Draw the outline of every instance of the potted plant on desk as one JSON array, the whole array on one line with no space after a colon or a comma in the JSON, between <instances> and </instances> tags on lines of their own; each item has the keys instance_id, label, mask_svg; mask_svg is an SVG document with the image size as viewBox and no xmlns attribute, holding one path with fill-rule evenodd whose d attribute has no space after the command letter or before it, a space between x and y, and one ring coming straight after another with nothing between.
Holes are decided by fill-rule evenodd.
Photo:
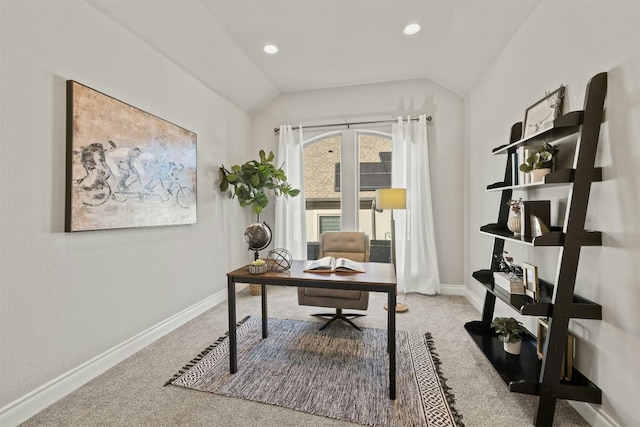
<instances>
[{"instance_id":1,"label":"potted plant on desk","mask_svg":"<svg viewBox=\"0 0 640 427\"><path fill-rule=\"evenodd\" d=\"M521 349L522 335L526 330L522 324L522 323L511 317L496 317L491 324L491 326L499 336L500 340L504 342L504 350L508 353L516 355L520 355Z\"/></svg>"}]
</instances>

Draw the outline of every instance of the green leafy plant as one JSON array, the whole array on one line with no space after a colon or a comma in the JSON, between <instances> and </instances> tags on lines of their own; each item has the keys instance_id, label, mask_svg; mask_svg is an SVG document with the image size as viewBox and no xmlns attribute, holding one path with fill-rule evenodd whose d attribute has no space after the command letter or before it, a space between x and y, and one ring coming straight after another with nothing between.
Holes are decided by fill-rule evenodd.
<instances>
[{"instance_id":1,"label":"green leafy plant","mask_svg":"<svg viewBox=\"0 0 640 427\"><path fill-rule=\"evenodd\" d=\"M496 317L490 325L496 332L500 337L501 341L505 342L514 343L522 340L522 335L526 330L522 324L522 323L511 317Z\"/></svg>"},{"instance_id":2,"label":"green leafy plant","mask_svg":"<svg viewBox=\"0 0 640 427\"><path fill-rule=\"evenodd\" d=\"M232 186L231 198L237 197L241 207L252 205L253 212L259 215L269 203L268 192L272 193L277 197L281 195L295 197L300 193L300 189L294 189L287 181L287 177L282 166L276 167L273 163L275 156L272 150L267 156L263 150L259 150L259 160L252 160L240 165L233 165L229 170L223 165L219 168L221 181L219 187L221 192L227 192Z\"/></svg>"},{"instance_id":3,"label":"green leafy plant","mask_svg":"<svg viewBox=\"0 0 640 427\"><path fill-rule=\"evenodd\" d=\"M553 164L555 156L556 156L559 150L556 146L545 142L541 148L526 159L525 163L524 163L519 166L519 170L523 172L529 172L535 169L551 168Z\"/></svg>"},{"instance_id":4,"label":"green leafy plant","mask_svg":"<svg viewBox=\"0 0 640 427\"><path fill-rule=\"evenodd\" d=\"M251 262L251 265L256 266L262 266L266 264L266 261L262 259L258 259Z\"/></svg>"}]
</instances>

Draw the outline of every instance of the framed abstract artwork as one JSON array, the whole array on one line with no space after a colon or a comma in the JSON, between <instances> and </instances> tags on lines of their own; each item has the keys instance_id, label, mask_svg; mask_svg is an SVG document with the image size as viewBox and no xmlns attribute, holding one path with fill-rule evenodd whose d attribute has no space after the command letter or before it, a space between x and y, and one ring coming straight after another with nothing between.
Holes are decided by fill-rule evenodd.
<instances>
[{"instance_id":1,"label":"framed abstract artwork","mask_svg":"<svg viewBox=\"0 0 640 427\"><path fill-rule=\"evenodd\" d=\"M69 79L67 83L67 133L65 227L66 232L157 226L192 224L197 222L197 135L192 132Z\"/></svg>"}]
</instances>

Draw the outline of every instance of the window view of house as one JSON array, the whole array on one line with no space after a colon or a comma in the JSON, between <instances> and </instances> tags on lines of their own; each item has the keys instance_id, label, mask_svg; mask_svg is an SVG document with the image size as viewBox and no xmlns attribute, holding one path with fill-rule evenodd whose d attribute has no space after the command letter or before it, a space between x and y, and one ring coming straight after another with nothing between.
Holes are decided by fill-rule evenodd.
<instances>
[{"instance_id":1,"label":"window view of house","mask_svg":"<svg viewBox=\"0 0 640 427\"><path fill-rule=\"evenodd\" d=\"M319 138L306 144L304 150L304 169L307 235L309 259L314 259L317 255L318 236L325 231L342 231L343 217L348 210L344 209L343 203L356 203L357 218L350 219L357 225L358 230L367 233L371 240L371 261L380 262L390 262L390 212L380 212L375 210L375 189L380 188L389 188L391 184L391 155L392 143L390 138L376 133L359 132L354 134L357 151L357 157L355 161L356 181L359 187L356 200L342 200L342 170L348 171L354 168L341 168L341 152L351 141L343 141L343 135L332 135L325 138Z\"/></svg>"}]
</instances>

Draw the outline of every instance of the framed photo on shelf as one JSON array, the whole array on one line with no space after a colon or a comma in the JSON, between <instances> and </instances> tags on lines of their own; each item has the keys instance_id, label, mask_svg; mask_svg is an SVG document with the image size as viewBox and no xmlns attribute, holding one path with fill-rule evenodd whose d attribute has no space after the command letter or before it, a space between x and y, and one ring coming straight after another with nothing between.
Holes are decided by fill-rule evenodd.
<instances>
[{"instance_id":1,"label":"framed photo on shelf","mask_svg":"<svg viewBox=\"0 0 640 427\"><path fill-rule=\"evenodd\" d=\"M535 200L531 201L523 201L521 205L521 234L526 238L533 238L548 233L550 230L551 217L550 200Z\"/></svg>"},{"instance_id":2,"label":"framed photo on shelf","mask_svg":"<svg viewBox=\"0 0 640 427\"><path fill-rule=\"evenodd\" d=\"M567 335L567 341L562 363L560 375L562 379L571 380L572 376L573 362L575 355L575 337L569 333ZM546 337L547 339L549 325L547 320L539 318L537 328L537 347L536 351L539 360L543 360L546 353Z\"/></svg>"},{"instance_id":3,"label":"framed photo on shelf","mask_svg":"<svg viewBox=\"0 0 640 427\"><path fill-rule=\"evenodd\" d=\"M526 138L537 133L542 131L551 126L554 120L561 114L562 108L562 104L565 86L561 86L551 93L546 93L545 97L535 103L526 109L523 127L523 138Z\"/></svg>"},{"instance_id":4,"label":"framed photo on shelf","mask_svg":"<svg viewBox=\"0 0 640 427\"><path fill-rule=\"evenodd\" d=\"M524 262L522 263L523 275L523 281L525 288L525 294L530 297L535 301L539 301L539 289L538 270L537 266Z\"/></svg>"}]
</instances>

